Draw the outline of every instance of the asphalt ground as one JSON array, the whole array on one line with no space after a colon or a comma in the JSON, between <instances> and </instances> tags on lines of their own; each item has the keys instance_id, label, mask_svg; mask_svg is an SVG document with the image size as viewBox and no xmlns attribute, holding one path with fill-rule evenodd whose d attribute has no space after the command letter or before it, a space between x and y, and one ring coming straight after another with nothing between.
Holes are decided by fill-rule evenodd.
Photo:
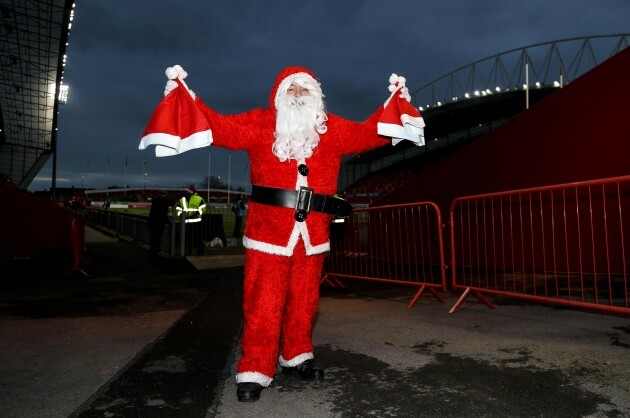
<instances>
[{"instance_id":1,"label":"asphalt ground","mask_svg":"<svg viewBox=\"0 0 630 418\"><path fill-rule=\"evenodd\" d=\"M459 312L447 314L457 296L445 292L445 305L426 295L411 310L406 307L415 292L411 289L348 280L346 289L322 287L322 296L314 334L316 362L327 371L324 381L306 382L279 373L257 403L238 403L234 375L241 329L242 258L210 256L150 264L147 250L131 243L112 238L87 227L86 238L89 276L60 277L51 266L26 260L2 265L0 284L0 417L355 417L376 416L431 417L630 417L630 317L497 299L492 310L481 304L469 303Z\"/></svg>"}]
</instances>

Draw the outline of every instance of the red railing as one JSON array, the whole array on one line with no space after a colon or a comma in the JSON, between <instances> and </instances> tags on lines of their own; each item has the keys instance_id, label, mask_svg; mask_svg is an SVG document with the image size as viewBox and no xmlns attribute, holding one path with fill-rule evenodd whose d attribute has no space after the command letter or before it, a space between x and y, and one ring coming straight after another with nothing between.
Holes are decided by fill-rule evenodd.
<instances>
[{"instance_id":1,"label":"red railing","mask_svg":"<svg viewBox=\"0 0 630 418\"><path fill-rule=\"evenodd\" d=\"M66 211L68 226L68 238L70 242L71 252L71 256L68 264L68 268L65 276L68 277L75 273L79 273L89 278L89 274L82 269L82 265L90 265L89 261L84 252L85 240L85 218L83 215L69 211Z\"/></svg>"},{"instance_id":2,"label":"red railing","mask_svg":"<svg viewBox=\"0 0 630 418\"><path fill-rule=\"evenodd\" d=\"M493 307L483 294L488 294L619 313L630 313L628 285L628 251L625 247L630 233L630 176L619 177L459 198L453 201L450 210L452 269L452 289L465 291L449 312L456 310L471 292L490 307Z\"/></svg>"},{"instance_id":3,"label":"red railing","mask_svg":"<svg viewBox=\"0 0 630 418\"><path fill-rule=\"evenodd\" d=\"M426 289L443 302L439 292L445 290L446 282L442 230L442 221L439 208L430 201L410 204L387 206L354 210L351 216L342 223L333 223L331 227L331 251L326 260L322 282L332 285L343 286L339 278L358 279L420 287L409 305L410 309Z\"/></svg>"}]
</instances>

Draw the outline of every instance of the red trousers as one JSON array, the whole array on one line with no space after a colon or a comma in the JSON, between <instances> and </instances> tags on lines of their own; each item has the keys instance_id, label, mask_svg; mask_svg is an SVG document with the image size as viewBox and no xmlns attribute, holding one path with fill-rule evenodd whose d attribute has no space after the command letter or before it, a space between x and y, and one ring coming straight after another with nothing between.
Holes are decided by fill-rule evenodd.
<instances>
[{"instance_id":1,"label":"red trousers","mask_svg":"<svg viewBox=\"0 0 630 418\"><path fill-rule=\"evenodd\" d=\"M293 366L313 357L312 331L319 298L319 284L324 258L323 254L307 256L301 239L294 249L293 255L289 257L269 254L254 250L246 250L245 276L243 302L244 308L244 331L241 344L242 356L237 367L237 381L254 381L267 386L275 374L279 356L282 355L283 365Z\"/></svg>"}]
</instances>

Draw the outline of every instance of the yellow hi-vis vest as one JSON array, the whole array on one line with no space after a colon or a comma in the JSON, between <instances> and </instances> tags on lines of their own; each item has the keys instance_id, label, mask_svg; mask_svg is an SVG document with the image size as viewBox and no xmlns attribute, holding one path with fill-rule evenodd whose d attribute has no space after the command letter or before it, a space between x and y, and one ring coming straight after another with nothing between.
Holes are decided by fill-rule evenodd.
<instances>
[{"instance_id":1,"label":"yellow hi-vis vest","mask_svg":"<svg viewBox=\"0 0 630 418\"><path fill-rule=\"evenodd\" d=\"M182 212L186 212L186 223L201 222L201 215L206 211L206 205L203 199L198 194L194 194L188 199L185 197L183 197L179 200L179 204L176 208L177 212L177 216L181 216Z\"/></svg>"}]
</instances>

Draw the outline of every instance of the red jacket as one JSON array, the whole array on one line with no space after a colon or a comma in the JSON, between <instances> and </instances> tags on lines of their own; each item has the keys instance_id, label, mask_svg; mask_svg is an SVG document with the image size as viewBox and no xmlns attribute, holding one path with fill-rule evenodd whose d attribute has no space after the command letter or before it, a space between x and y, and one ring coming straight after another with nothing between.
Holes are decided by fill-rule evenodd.
<instances>
[{"instance_id":1,"label":"red jacket","mask_svg":"<svg viewBox=\"0 0 630 418\"><path fill-rule=\"evenodd\" d=\"M342 155L360 153L391 143L390 139L377 134L377 122L382 111L382 107L363 123L352 122L328 113L327 132L320 135L320 141L311 158L305 160L309 170L308 176L299 175L297 168L298 164L295 160L280 161L272 151L276 119L276 111L271 109L259 109L236 115L224 116L206 106L198 97L196 102L208 120L212 131L213 145L235 150L245 150L249 156L252 184L276 188L297 189L299 185L308 185L316 193L333 195L336 191L337 181ZM250 202L248 206L248 216L243 240L245 247L279 255L291 255L300 235L304 241L307 254L317 254L329 250L329 228L332 215L315 212L310 212L305 222L297 222L294 218L294 209L266 205Z\"/></svg>"},{"instance_id":2,"label":"red jacket","mask_svg":"<svg viewBox=\"0 0 630 418\"><path fill-rule=\"evenodd\" d=\"M301 186L313 187L315 193L332 195L336 192L341 158L346 154L357 154L391 143L390 139L377 134L378 119L383 111L382 107L363 123L353 122L328 113L327 132L320 135L320 140L311 157L305 161L310 173L305 177L298 172L298 161L292 159L281 163L272 150L276 121L275 100L280 86L287 86L295 77L304 76L312 78L316 84L315 77L308 69L301 67L288 67L278 75L270 95L268 109L258 109L237 115L224 116L209 108L197 97L196 103L208 122L212 131L213 145L235 150L244 150L249 156L252 184L262 186L296 190ZM267 253L291 256L299 238L303 239L307 254L318 254L330 250L329 232L332 215L311 211L304 222L297 222L294 217L294 209L265 205L251 201L248 205L247 223L243 240L245 247Z\"/></svg>"}]
</instances>

